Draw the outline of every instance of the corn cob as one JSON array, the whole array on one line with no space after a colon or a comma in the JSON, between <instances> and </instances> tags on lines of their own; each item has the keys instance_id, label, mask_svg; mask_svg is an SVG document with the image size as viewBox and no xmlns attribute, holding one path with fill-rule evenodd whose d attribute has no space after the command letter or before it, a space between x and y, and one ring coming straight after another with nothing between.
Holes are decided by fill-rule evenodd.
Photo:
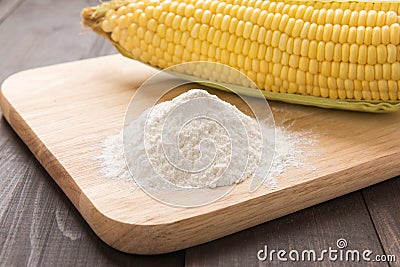
<instances>
[{"instance_id":1,"label":"corn cob","mask_svg":"<svg viewBox=\"0 0 400 267\"><path fill-rule=\"evenodd\" d=\"M162 69L184 62L197 61L209 61L222 63L239 70L250 78L262 90L267 98L296 103L326 107L381 112L398 110L400 105L400 3L342 2L319 2L247 0L181 0L177 1L145 0L113 0L96 7L83 9L84 25L90 26L93 30L111 41L123 55ZM229 74L205 70L192 70L186 69L185 73L226 83L232 83L245 87L251 86L234 80ZM246 89L243 93L249 93L253 89ZM220 77L212 77L216 73L220 73Z\"/></svg>"}]
</instances>

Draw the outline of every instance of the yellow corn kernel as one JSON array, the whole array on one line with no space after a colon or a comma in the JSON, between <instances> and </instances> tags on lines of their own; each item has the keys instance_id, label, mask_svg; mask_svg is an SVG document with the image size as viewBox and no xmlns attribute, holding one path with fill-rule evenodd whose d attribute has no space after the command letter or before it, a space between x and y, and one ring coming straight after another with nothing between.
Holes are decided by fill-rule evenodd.
<instances>
[{"instance_id":1,"label":"yellow corn kernel","mask_svg":"<svg viewBox=\"0 0 400 267\"><path fill-rule=\"evenodd\" d=\"M400 62L400 3L393 3L283 2L259 0L242 0L203 1L189 0L163 1L145 0L138 2L134 0L120 1L112 0L112 5L104 3L104 12L88 15L83 12L85 23L94 27L122 49L125 55L155 66L164 67L193 60L207 60L227 64L246 73L262 89L276 92L295 93L340 99L352 99L399 100ZM219 74L214 72L201 72L197 70L198 74L205 77ZM219 78L234 81L228 74Z\"/></svg>"}]
</instances>

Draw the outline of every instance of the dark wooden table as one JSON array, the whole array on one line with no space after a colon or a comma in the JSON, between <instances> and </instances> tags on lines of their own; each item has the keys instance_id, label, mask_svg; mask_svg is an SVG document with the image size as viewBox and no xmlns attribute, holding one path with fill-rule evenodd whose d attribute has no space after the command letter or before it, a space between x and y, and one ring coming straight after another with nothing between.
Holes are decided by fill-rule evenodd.
<instances>
[{"instance_id":1,"label":"dark wooden table","mask_svg":"<svg viewBox=\"0 0 400 267\"><path fill-rule=\"evenodd\" d=\"M370 249L376 254L393 254L397 256L397 263L371 263L371 265L384 266L400 264L400 179L396 178L284 217L220 239L209 243L165 255L146 256L130 255L115 250L103 243L93 232L70 202L10 127L2 117L0 123L0 244L0 266L94 266L122 265L130 266L263 266L268 263L258 261L256 253L266 245L271 249L310 249L321 250L330 247L336 248L336 239L345 238L350 249ZM15 72L30 68L115 53L112 47L94 34L82 28L80 21L80 11L83 7L96 4L95 0L0 0L0 81ZM347 265L339 262L324 261L325 266ZM305 262L296 264L307 266L313 265ZM275 260L271 265L284 264Z\"/></svg>"}]
</instances>

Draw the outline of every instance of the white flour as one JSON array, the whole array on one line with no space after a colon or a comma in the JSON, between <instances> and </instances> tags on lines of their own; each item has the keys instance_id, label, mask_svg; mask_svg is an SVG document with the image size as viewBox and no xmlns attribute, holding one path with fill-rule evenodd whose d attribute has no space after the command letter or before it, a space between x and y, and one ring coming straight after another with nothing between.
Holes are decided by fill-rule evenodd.
<instances>
[{"instance_id":1,"label":"white flour","mask_svg":"<svg viewBox=\"0 0 400 267\"><path fill-rule=\"evenodd\" d=\"M260 131L256 120L246 115L230 104L202 90L195 89L187 92L169 101L161 103L146 111L125 129L125 150L129 166L136 177L140 177L140 183L153 188L163 188L168 187L168 183L160 184L160 180L154 178L157 174L171 183L183 187L210 187L232 185L252 177L260 161L261 152L272 154L274 147L268 138L274 135L264 137L264 147ZM280 128L276 128L275 135L276 150L270 171L265 181L270 185L277 185L275 178L281 175L287 167L303 167L302 156L303 152L298 144L310 142ZM96 158L102 160L102 174L108 178L133 179L125 162L122 143L123 131L119 134L110 136L104 141L102 154ZM206 116L188 120L185 103L190 110ZM205 105L189 102L195 99L201 99ZM218 114L217 121L209 118L215 118L214 114ZM210 110L204 113L204 106ZM235 157L235 152L241 158ZM232 148L234 144L236 149Z\"/></svg>"}]
</instances>

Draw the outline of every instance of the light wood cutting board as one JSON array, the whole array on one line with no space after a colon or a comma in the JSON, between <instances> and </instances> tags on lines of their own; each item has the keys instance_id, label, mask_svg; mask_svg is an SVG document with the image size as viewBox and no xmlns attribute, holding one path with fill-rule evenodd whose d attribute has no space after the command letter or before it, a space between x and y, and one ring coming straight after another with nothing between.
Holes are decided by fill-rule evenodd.
<instances>
[{"instance_id":1,"label":"light wood cutting board","mask_svg":"<svg viewBox=\"0 0 400 267\"><path fill-rule=\"evenodd\" d=\"M130 253L147 254L163 253L181 249L212 240L316 204L379 182L400 174L400 113L388 114L368 114L330 110L279 103L270 103L277 125L289 127L290 131L309 135L317 142L314 147L304 148L309 155L307 162L317 170L289 168L278 180L279 186L273 189L263 186L254 193L249 193L247 182L238 185L226 196L212 204L196 208L179 208L168 206L154 200L126 180L104 178L100 171L100 162L92 159L102 151L102 143L107 136L116 134L122 129L125 110L135 89L155 71L140 63L115 55L29 70L14 75L3 83L0 102L3 114L14 129L70 199L99 237L114 248ZM234 101L234 96L220 93L224 99Z\"/></svg>"}]
</instances>

